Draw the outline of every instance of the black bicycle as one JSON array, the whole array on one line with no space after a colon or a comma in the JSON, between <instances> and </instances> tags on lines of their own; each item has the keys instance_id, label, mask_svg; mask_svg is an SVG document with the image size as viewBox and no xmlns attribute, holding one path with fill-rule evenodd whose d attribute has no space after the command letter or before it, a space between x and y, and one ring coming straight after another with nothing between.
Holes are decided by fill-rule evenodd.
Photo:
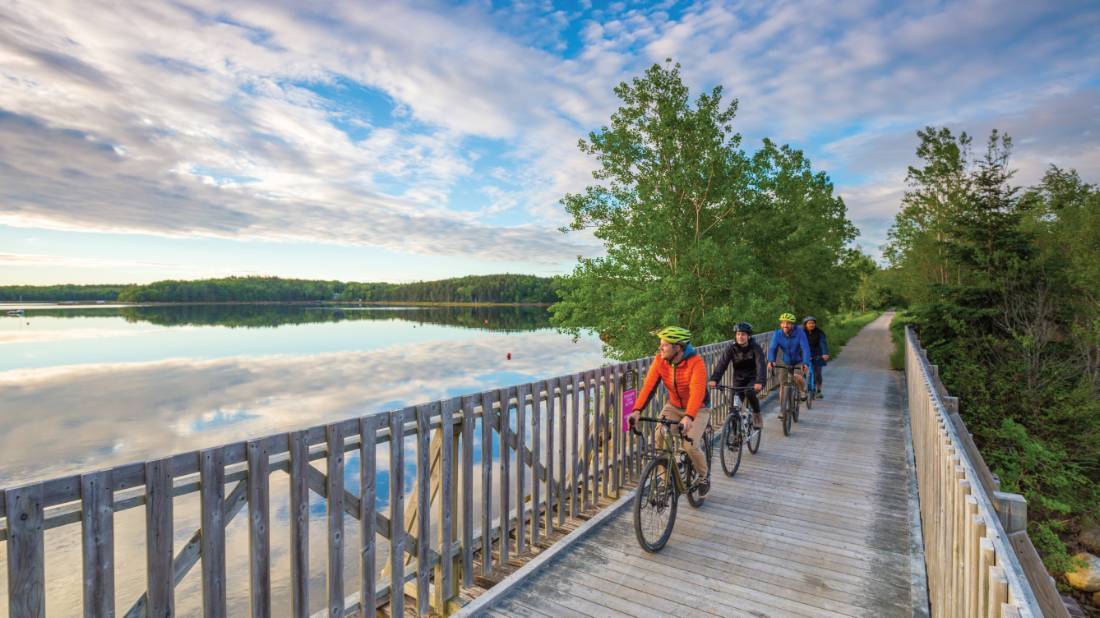
<instances>
[{"instance_id":1,"label":"black bicycle","mask_svg":"<svg viewBox=\"0 0 1100 618\"><path fill-rule=\"evenodd\" d=\"M686 494L693 507L700 507L705 500L693 465L685 453L677 448L672 436L671 426L681 427L678 422L662 418L643 418L639 421L658 423L666 427L661 444L656 445L650 460L642 472L634 502L634 521L636 536L640 546L647 552L656 552L663 548L670 536L673 528L680 494ZM711 460L713 437L713 429L709 425L704 432L704 453L709 464ZM638 435L643 435L635 426L631 430ZM691 439L680 435L683 440L692 443Z\"/></svg>"},{"instance_id":2,"label":"black bicycle","mask_svg":"<svg viewBox=\"0 0 1100 618\"><path fill-rule=\"evenodd\" d=\"M800 406L800 400L798 389L793 380L793 372L796 368L778 361L773 364L775 369L786 369L783 379L780 383L781 390L780 399L780 408L782 416L782 425L784 435L789 437L793 422L798 422Z\"/></svg>"},{"instance_id":3,"label":"black bicycle","mask_svg":"<svg viewBox=\"0 0 1100 618\"><path fill-rule=\"evenodd\" d=\"M754 427L751 418L751 413L743 394L754 390L753 386L745 387L730 387L716 384L715 388L730 393L729 412L723 424L720 440L720 457L725 474L730 477L734 476L739 468L742 458L743 447L747 445L750 452L755 454L758 450L762 437L762 430Z\"/></svg>"}]
</instances>

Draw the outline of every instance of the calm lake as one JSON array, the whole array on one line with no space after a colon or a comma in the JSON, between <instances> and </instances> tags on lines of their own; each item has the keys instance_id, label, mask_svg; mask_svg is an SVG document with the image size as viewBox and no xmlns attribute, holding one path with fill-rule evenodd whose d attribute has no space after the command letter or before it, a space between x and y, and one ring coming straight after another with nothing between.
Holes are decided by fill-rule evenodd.
<instances>
[{"instance_id":1,"label":"calm lake","mask_svg":"<svg viewBox=\"0 0 1100 618\"><path fill-rule=\"evenodd\" d=\"M400 308L285 305L213 305L165 307L75 307L27 308L23 317L0 316L0 488L313 426L360 415L576 372L606 363L596 338L573 339L551 328L544 308ZM46 531L47 615L65 616L79 613L80 533L78 525ZM140 507L115 514L117 565L116 598L121 615L144 590L144 514ZM248 609L247 518L240 517L226 530L231 614ZM284 482L272 476L274 587L277 596L285 595L288 568L284 527L289 514ZM176 499L176 544L184 544L197 525L198 504L196 495ZM187 614L200 596L195 569L177 588L177 610ZM311 600L324 605L324 540L319 536L311 561L318 578ZM384 509L388 483L386 468L379 465L377 508ZM349 488L358 483L358 455L350 454L346 471ZM325 502L315 495L310 510L323 523ZM349 542L348 574L355 574L355 542ZM5 544L0 544L0 575L6 576ZM0 589L0 617L7 615L6 590ZM405 487L412 489L415 467L408 466ZM412 440L406 444L406 462L414 461ZM324 534L324 525L315 525L310 536ZM349 521L349 541L356 535ZM378 457L389 460L384 447Z\"/></svg>"},{"instance_id":2,"label":"calm lake","mask_svg":"<svg viewBox=\"0 0 1100 618\"><path fill-rule=\"evenodd\" d=\"M165 307L27 309L24 318L0 316L0 414L5 426L0 435L0 487L317 425L339 419L575 372L603 364L599 341L585 338L575 341L551 328L545 308L398 308L283 305L204 305Z\"/></svg>"}]
</instances>

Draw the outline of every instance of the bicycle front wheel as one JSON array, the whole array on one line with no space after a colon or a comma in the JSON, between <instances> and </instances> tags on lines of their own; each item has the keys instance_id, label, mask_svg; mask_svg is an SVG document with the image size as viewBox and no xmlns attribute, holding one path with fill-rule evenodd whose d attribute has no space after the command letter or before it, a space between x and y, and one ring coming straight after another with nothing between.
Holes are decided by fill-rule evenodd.
<instances>
[{"instance_id":1,"label":"bicycle front wheel","mask_svg":"<svg viewBox=\"0 0 1100 618\"><path fill-rule=\"evenodd\" d=\"M701 438L703 442L701 447L707 464L707 479L710 480L713 467L714 433L713 427L708 426L705 430ZM697 486L693 489L688 491L687 496L689 503L694 507L699 509L705 501L705 495L701 494ZM687 476L688 487L692 487L696 485L696 479L698 474L688 457L687 466L688 472Z\"/></svg>"},{"instance_id":2,"label":"bicycle front wheel","mask_svg":"<svg viewBox=\"0 0 1100 618\"><path fill-rule=\"evenodd\" d=\"M720 443L720 457L725 474L730 477L735 475L741 462L744 441L741 430L741 419L739 413L735 412L728 415L723 427Z\"/></svg>"},{"instance_id":3,"label":"bicycle front wheel","mask_svg":"<svg viewBox=\"0 0 1100 618\"><path fill-rule=\"evenodd\" d=\"M668 456L663 454L650 461L643 471L634 502L634 522L637 541L646 552L657 552L665 546L671 534L675 519L679 494L676 490Z\"/></svg>"},{"instance_id":4,"label":"bicycle front wheel","mask_svg":"<svg viewBox=\"0 0 1100 618\"><path fill-rule=\"evenodd\" d=\"M812 409L813 402L816 394L816 371L811 367L806 378L807 385L806 389L807 393L806 406L808 410Z\"/></svg>"},{"instance_id":5,"label":"bicycle front wheel","mask_svg":"<svg viewBox=\"0 0 1100 618\"><path fill-rule=\"evenodd\" d=\"M794 413L793 408L794 400L796 396L794 392L795 388L793 385L785 388L784 397L780 407L783 411L783 432L785 436L789 436L791 431Z\"/></svg>"},{"instance_id":6,"label":"bicycle front wheel","mask_svg":"<svg viewBox=\"0 0 1100 618\"><path fill-rule=\"evenodd\" d=\"M757 428L753 426L752 421L748 421L745 425L745 433L747 433L749 437L747 440L749 451L754 454L758 451L760 445L763 432L763 428Z\"/></svg>"}]
</instances>

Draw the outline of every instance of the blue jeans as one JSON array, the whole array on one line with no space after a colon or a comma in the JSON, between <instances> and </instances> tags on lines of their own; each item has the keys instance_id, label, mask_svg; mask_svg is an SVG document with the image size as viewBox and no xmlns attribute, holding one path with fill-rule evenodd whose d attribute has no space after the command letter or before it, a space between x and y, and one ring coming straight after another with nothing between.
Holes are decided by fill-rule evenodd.
<instances>
[{"instance_id":1,"label":"blue jeans","mask_svg":"<svg viewBox=\"0 0 1100 618\"><path fill-rule=\"evenodd\" d=\"M812 362L814 376L813 377L815 390L821 390L823 379L823 369L826 364L825 361L819 358L815 358Z\"/></svg>"}]
</instances>

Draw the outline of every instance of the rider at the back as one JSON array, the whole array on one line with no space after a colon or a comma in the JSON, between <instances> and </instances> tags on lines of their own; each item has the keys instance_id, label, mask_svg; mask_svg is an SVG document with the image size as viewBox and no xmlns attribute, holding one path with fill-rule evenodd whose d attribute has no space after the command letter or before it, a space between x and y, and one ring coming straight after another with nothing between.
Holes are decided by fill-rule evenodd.
<instances>
[{"instance_id":1,"label":"rider at the back","mask_svg":"<svg viewBox=\"0 0 1100 618\"><path fill-rule=\"evenodd\" d=\"M779 317L780 327L774 333L769 346L768 357L768 370L775 369L780 387L780 401L783 401L784 394L783 387L785 372L792 369L774 367L778 349L783 351L783 361L791 368L798 367L800 371L794 371L792 376L794 383L801 394L805 388L803 377L811 361L809 350L809 344L804 330L795 326L796 319L793 314L786 312ZM780 405L779 418L784 418L784 410Z\"/></svg>"},{"instance_id":2,"label":"rider at the back","mask_svg":"<svg viewBox=\"0 0 1100 618\"><path fill-rule=\"evenodd\" d=\"M709 489L709 479L707 475L707 461L700 446L703 433L708 425L710 414L708 409L709 397L706 385L706 369L704 360L691 345L691 333L686 329L674 326L668 326L654 333L660 340L658 352L650 367L628 422L633 427L655 393L658 379L663 383L668 393L668 401L660 413L659 417L679 422L683 433L691 442L684 441L682 448L690 458L698 474L700 495L705 495ZM658 426L658 443L663 439L663 426Z\"/></svg>"},{"instance_id":3,"label":"rider at the back","mask_svg":"<svg viewBox=\"0 0 1100 618\"><path fill-rule=\"evenodd\" d=\"M740 322L735 326L734 341L727 346L711 373L709 386L714 387L722 378L728 366L733 366L733 387L741 389L749 389L740 391L740 395L752 410L754 427L761 428L762 424L759 401L756 395L762 390L766 380L766 357L761 347L752 337L752 325L746 322Z\"/></svg>"},{"instance_id":4,"label":"rider at the back","mask_svg":"<svg viewBox=\"0 0 1100 618\"><path fill-rule=\"evenodd\" d=\"M822 386L823 382L823 368L829 359L826 333L817 326L817 319L812 316L806 316L803 320L803 325L809 345L816 390L816 398L823 398Z\"/></svg>"}]
</instances>

